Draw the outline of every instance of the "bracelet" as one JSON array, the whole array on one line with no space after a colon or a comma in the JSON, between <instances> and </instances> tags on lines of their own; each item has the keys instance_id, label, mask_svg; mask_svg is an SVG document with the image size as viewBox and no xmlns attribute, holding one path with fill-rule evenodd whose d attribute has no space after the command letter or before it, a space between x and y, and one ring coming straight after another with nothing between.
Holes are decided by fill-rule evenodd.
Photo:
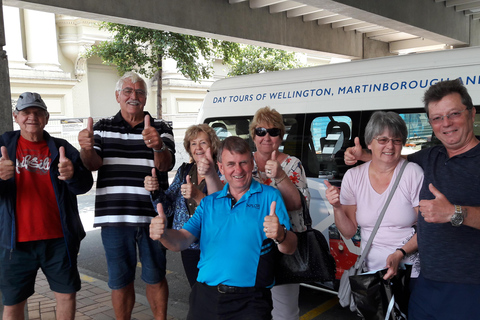
<instances>
[{"instance_id":1,"label":"bracelet","mask_svg":"<svg viewBox=\"0 0 480 320\"><path fill-rule=\"evenodd\" d=\"M279 241L277 239L273 239L273 240L277 246L278 245L279 245L284 242L287 236L287 230L285 226L283 225L282 225L284 232L284 236L283 240Z\"/></svg>"},{"instance_id":2,"label":"bracelet","mask_svg":"<svg viewBox=\"0 0 480 320\"><path fill-rule=\"evenodd\" d=\"M399 248L395 249L401 251L404 257L408 256L407 255L406 251L405 250L401 248Z\"/></svg>"},{"instance_id":3,"label":"bracelet","mask_svg":"<svg viewBox=\"0 0 480 320\"><path fill-rule=\"evenodd\" d=\"M278 181L275 179L274 179L276 184L278 185L279 184L287 177L287 174L286 174Z\"/></svg>"},{"instance_id":4,"label":"bracelet","mask_svg":"<svg viewBox=\"0 0 480 320\"><path fill-rule=\"evenodd\" d=\"M166 150L166 148L165 143L163 143L161 148L157 150L155 149L152 150L157 153L161 153Z\"/></svg>"}]
</instances>

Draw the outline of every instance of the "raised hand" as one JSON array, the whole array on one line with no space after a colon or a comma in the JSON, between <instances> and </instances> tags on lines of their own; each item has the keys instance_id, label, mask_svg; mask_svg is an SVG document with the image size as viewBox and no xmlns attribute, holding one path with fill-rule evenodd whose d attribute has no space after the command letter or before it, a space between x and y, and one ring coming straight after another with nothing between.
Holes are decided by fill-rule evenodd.
<instances>
[{"instance_id":1,"label":"raised hand","mask_svg":"<svg viewBox=\"0 0 480 320\"><path fill-rule=\"evenodd\" d=\"M266 216L265 215L263 227L264 225L264 231L267 238L276 239L278 239L284 236L283 233L283 229L280 224L277 216L275 212L276 208L276 203L274 200L271 204L270 208L270 212L268 216Z\"/></svg>"},{"instance_id":2,"label":"raised hand","mask_svg":"<svg viewBox=\"0 0 480 320\"><path fill-rule=\"evenodd\" d=\"M150 233L150 238L154 240L159 240L165 232L167 227L167 219L163 209L162 203L158 203L157 205L157 209L158 215L154 218L151 221L149 229Z\"/></svg>"},{"instance_id":3,"label":"raised hand","mask_svg":"<svg viewBox=\"0 0 480 320\"><path fill-rule=\"evenodd\" d=\"M279 179L281 178L286 174L281 167L280 163L277 160L277 151L273 151L271 155L271 159L267 160L267 161L265 165L265 172L267 177L270 178Z\"/></svg>"},{"instance_id":4,"label":"raised hand","mask_svg":"<svg viewBox=\"0 0 480 320\"><path fill-rule=\"evenodd\" d=\"M62 145L59 149L59 161L58 166L59 174L58 179L64 181L69 180L73 177L74 173L74 168L73 164L70 159L68 159L65 155L65 149Z\"/></svg>"},{"instance_id":5,"label":"raised hand","mask_svg":"<svg viewBox=\"0 0 480 320\"><path fill-rule=\"evenodd\" d=\"M455 211L454 205L450 203L446 197L437 189L430 182L429 187L430 192L434 195L435 199L431 200L421 200L419 203L419 210L424 218L426 222L435 223L443 223L450 222L451 217Z\"/></svg>"},{"instance_id":6,"label":"raised hand","mask_svg":"<svg viewBox=\"0 0 480 320\"><path fill-rule=\"evenodd\" d=\"M0 179L4 180L8 180L14 176L15 168L13 161L11 161L8 155L7 148L4 146L1 147L0 169Z\"/></svg>"},{"instance_id":7,"label":"raised hand","mask_svg":"<svg viewBox=\"0 0 480 320\"><path fill-rule=\"evenodd\" d=\"M158 132L155 128L151 126L150 122L151 120L149 115L146 115L144 119L144 130L142 131L142 135L145 143L147 147L157 150L161 149L163 145L163 142Z\"/></svg>"},{"instance_id":8,"label":"raised hand","mask_svg":"<svg viewBox=\"0 0 480 320\"><path fill-rule=\"evenodd\" d=\"M326 197L330 204L334 207L339 207L341 206L340 199L340 189L337 187L332 185L327 181L329 180L324 180L324 182L327 187L326 193Z\"/></svg>"},{"instance_id":9,"label":"raised hand","mask_svg":"<svg viewBox=\"0 0 480 320\"><path fill-rule=\"evenodd\" d=\"M361 159L363 152L363 151L362 147L360 143L360 139L356 136L354 140L355 145L356 146L347 148L344 154L344 158L345 164L350 165L354 165L357 161Z\"/></svg>"},{"instance_id":10,"label":"raised hand","mask_svg":"<svg viewBox=\"0 0 480 320\"><path fill-rule=\"evenodd\" d=\"M216 175L215 169L215 165L211 151L211 148L208 148L205 152L205 156L199 159L197 163L197 171L198 175L203 176L212 175Z\"/></svg>"},{"instance_id":11,"label":"raised hand","mask_svg":"<svg viewBox=\"0 0 480 320\"><path fill-rule=\"evenodd\" d=\"M144 180L144 186L146 190L151 192L157 190L159 190L159 186L158 179L156 173L156 169L154 168L152 168L152 176L146 176Z\"/></svg>"},{"instance_id":12,"label":"raised hand","mask_svg":"<svg viewBox=\"0 0 480 320\"><path fill-rule=\"evenodd\" d=\"M186 179L186 183L181 185L181 190L182 196L186 199L195 198L196 194L198 191L194 186L192 182L191 181L190 175L187 174Z\"/></svg>"},{"instance_id":13,"label":"raised hand","mask_svg":"<svg viewBox=\"0 0 480 320\"><path fill-rule=\"evenodd\" d=\"M87 128L79 132L78 139L80 147L85 150L92 150L94 146L94 141L93 122L93 118L89 117L87 121Z\"/></svg>"}]
</instances>

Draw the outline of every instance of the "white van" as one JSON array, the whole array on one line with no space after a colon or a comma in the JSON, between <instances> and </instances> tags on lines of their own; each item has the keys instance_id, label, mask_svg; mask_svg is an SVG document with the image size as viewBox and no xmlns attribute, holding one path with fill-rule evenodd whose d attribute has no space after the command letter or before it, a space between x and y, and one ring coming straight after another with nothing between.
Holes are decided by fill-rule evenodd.
<instances>
[{"instance_id":1,"label":"white van","mask_svg":"<svg viewBox=\"0 0 480 320\"><path fill-rule=\"evenodd\" d=\"M432 131L423 108L422 98L425 90L431 85L442 80L461 78L476 105L480 106L480 46L452 50L357 61L339 64L227 78L214 83L206 96L199 113L197 123L206 123L215 128L220 139L233 135L239 136L249 141L254 151L254 145L249 134L249 124L258 108L269 106L282 114L287 129L281 149L285 153L298 157L302 162L308 178L312 198L310 208L314 227L324 233L330 241L331 251L337 261L337 278L353 264L359 251L359 236L345 242L334 226L333 211L325 197L324 178L339 184L347 168L343 161L343 150L353 144L353 138L359 136L363 144L364 129L372 113L377 110L389 110L397 112L405 119L409 132L407 143L403 148L403 153L412 153L436 142L432 138ZM480 113L476 113L475 134L480 136Z\"/></svg>"}]
</instances>

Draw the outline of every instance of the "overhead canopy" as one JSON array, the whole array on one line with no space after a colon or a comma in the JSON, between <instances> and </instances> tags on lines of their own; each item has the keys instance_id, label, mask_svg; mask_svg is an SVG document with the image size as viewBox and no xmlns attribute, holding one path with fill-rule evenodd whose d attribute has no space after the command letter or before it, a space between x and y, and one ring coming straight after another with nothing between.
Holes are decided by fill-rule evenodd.
<instances>
[{"instance_id":1,"label":"overhead canopy","mask_svg":"<svg viewBox=\"0 0 480 320\"><path fill-rule=\"evenodd\" d=\"M355 59L407 52L413 52L454 47L480 45L480 0L404 0L400 1L366 0L362 1L354 0L299 0L295 1L275 0L151 0L134 1L114 0L32 0L26 1L4 0L2 4L13 6L108 21L141 26L277 48Z\"/></svg>"}]
</instances>

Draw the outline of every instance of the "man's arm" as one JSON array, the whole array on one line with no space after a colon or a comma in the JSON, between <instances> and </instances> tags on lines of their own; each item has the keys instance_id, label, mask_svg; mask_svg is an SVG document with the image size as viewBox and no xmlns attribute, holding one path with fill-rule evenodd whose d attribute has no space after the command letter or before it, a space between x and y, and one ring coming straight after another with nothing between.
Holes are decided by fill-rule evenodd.
<instances>
[{"instance_id":1,"label":"man's arm","mask_svg":"<svg viewBox=\"0 0 480 320\"><path fill-rule=\"evenodd\" d=\"M150 117L147 113L144 119L144 129L142 133L143 138L147 147L153 149L154 153L154 164L157 169L162 172L170 171L174 164L173 161L174 157L170 150L162 139L159 132L155 128L151 126Z\"/></svg>"},{"instance_id":2,"label":"man's arm","mask_svg":"<svg viewBox=\"0 0 480 320\"><path fill-rule=\"evenodd\" d=\"M167 248L172 251L178 252L186 249L197 239L191 233L184 229L178 230L171 229L167 229L167 219L164 213L162 204L158 202L157 207L158 216L152 219L150 226L150 237L154 240L159 240Z\"/></svg>"},{"instance_id":3,"label":"man's arm","mask_svg":"<svg viewBox=\"0 0 480 320\"><path fill-rule=\"evenodd\" d=\"M426 222L433 223L445 223L450 222L455 210L454 204L450 203L447 198L430 183L429 188L430 192L436 197L432 200L421 200L419 204L420 206L420 211ZM467 210L467 214L464 218L462 225L469 226L480 230L480 207L466 206L462 206L462 208Z\"/></svg>"},{"instance_id":4,"label":"man's arm","mask_svg":"<svg viewBox=\"0 0 480 320\"><path fill-rule=\"evenodd\" d=\"M95 171L99 169L103 164L103 160L97 153L94 148L93 118L89 117L87 124L87 128L79 132L78 138L79 144L81 148L80 153L80 157L84 165L87 169L91 171Z\"/></svg>"},{"instance_id":5,"label":"man's arm","mask_svg":"<svg viewBox=\"0 0 480 320\"><path fill-rule=\"evenodd\" d=\"M264 230L266 237L274 240L278 245L278 249L281 253L290 255L294 253L297 247L297 238L295 234L291 231L286 230L284 226L280 224L279 220L275 212L276 206L276 202L272 201L270 208L270 214L264 218Z\"/></svg>"},{"instance_id":6,"label":"man's arm","mask_svg":"<svg viewBox=\"0 0 480 320\"><path fill-rule=\"evenodd\" d=\"M59 175L58 179L64 181L71 192L76 195L83 194L89 191L93 184L93 180L92 173L83 165L78 152L74 147L67 143L65 146L59 146L59 162L58 167Z\"/></svg>"}]
</instances>

